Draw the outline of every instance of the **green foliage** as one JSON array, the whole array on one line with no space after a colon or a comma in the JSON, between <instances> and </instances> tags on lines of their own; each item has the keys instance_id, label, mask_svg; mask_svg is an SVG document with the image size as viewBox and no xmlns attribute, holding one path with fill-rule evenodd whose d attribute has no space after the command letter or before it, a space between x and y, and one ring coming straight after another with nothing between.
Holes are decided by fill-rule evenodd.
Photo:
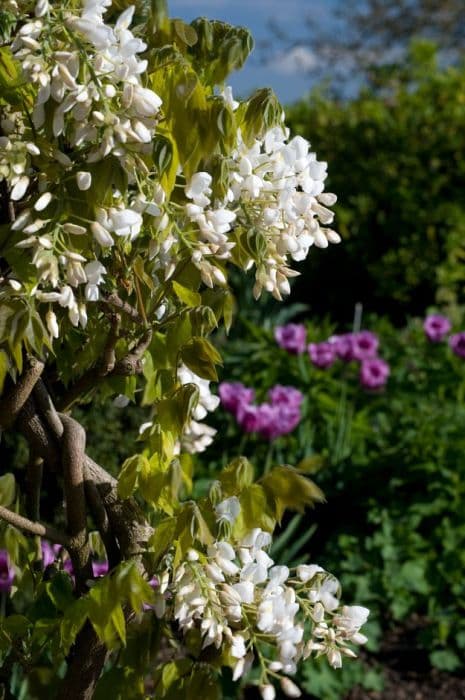
<instances>
[{"instance_id":1,"label":"green foliage","mask_svg":"<svg viewBox=\"0 0 465 700\"><path fill-rule=\"evenodd\" d=\"M332 570L338 569L343 587L352 591L354 599L371 609L369 636L373 651L379 644L382 633L392 626L402 627L409 619L418 619L415 644L428 652L431 664L448 672L461 669L465 636L462 577L465 545L463 502L465 494L465 446L463 428L465 420L465 362L453 354L447 343L428 343L419 320L412 320L399 332L385 319L373 317L363 324L380 335L380 353L391 365L391 375L385 390L369 393L360 386L357 365L338 362L326 371L313 367L307 355L295 356L277 347L268 321L264 328L244 322L236 340L229 341L225 357L224 381L240 381L256 390L258 402L275 383L297 387L304 393L303 418L293 434L269 442L256 436L243 434L231 416L218 412L218 425L223 425L221 451L212 446L207 454L211 464L205 474L213 475L220 464L240 454L263 466L279 461L284 455L297 466L298 471L310 473L324 493L328 504L283 534L284 544L275 554L286 562L300 553L293 550L289 555L287 542L295 542L300 532L311 551L311 558ZM355 683L366 682L366 689L378 687L379 676L356 664L336 678L323 669L309 667L306 690L322 698L338 698ZM328 323L306 325L308 341L318 342L341 330ZM461 330L463 315L456 309L455 328ZM278 482L280 497L285 500L284 482ZM311 539L305 536L311 524ZM267 473L259 483L266 484Z\"/></svg>"},{"instance_id":2,"label":"green foliage","mask_svg":"<svg viewBox=\"0 0 465 700\"><path fill-rule=\"evenodd\" d=\"M465 169L463 120L465 115L465 71L463 67L445 69L435 64L432 46L422 43L414 45L407 64L393 66L378 91L364 90L355 98L342 102L317 92L288 109L287 116L292 129L318 145L318 151L331 165L327 183L329 191L337 192L338 202L335 208L339 231L343 238L343 245L331 248L322 258L310 255L304 266L305 274L295 288L296 298L312 305L312 310L322 315L328 311L346 323L355 303L361 301L368 310L389 314L394 320L403 322L407 314L419 314L438 297L444 302L463 300L464 278L463 274L465 218L462 193Z\"/></svg>"}]
</instances>

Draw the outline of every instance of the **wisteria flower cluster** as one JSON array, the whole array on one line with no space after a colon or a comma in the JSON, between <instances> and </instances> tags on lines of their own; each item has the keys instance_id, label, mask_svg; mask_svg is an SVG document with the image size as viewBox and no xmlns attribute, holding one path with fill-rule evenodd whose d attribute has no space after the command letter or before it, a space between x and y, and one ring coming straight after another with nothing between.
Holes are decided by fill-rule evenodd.
<instances>
[{"instance_id":1,"label":"wisteria flower cluster","mask_svg":"<svg viewBox=\"0 0 465 700\"><path fill-rule=\"evenodd\" d=\"M448 335L452 327L451 321L446 317L440 314L431 314L426 317L423 324L424 331L427 338L430 342L437 343L442 342ZM462 331L457 333L450 335L448 341L452 350L458 357L465 358L465 332Z\"/></svg>"},{"instance_id":2,"label":"wisteria flower cluster","mask_svg":"<svg viewBox=\"0 0 465 700\"><path fill-rule=\"evenodd\" d=\"M164 599L163 616L173 616L184 635L194 629L199 630L205 648L211 645L217 648L226 647L235 661L232 678L236 680L246 673L257 655L261 665L260 688L263 699L274 697L273 679L280 680L283 692L290 697L298 697L301 691L286 676L295 674L298 662L312 655L326 656L332 668L340 668L344 656L352 657L356 654L350 645L362 645L368 640L360 631L370 612L365 607L340 605L340 583L318 565L302 565L293 570L275 563L268 553L273 537L268 533L256 527L238 541L219 539L203 551L191 548L186 559L165 581L157 594ZM239 499L232 497L217 505L216 510L223 519L225 511L233 515L228 519L231 525L240 512Z\"/></svg>"},{"instance_id":3,"label":"wisteria flower cluster","mask_svg":"<svg viewBox=\"0 0 465 700\"><path fill-rule=\"evenodd\" d=\"M263 140L256 139L251 146L246 146L239 131L237 148L229 160L227 191L223 201L212 201L212 176L207 172L196 173L185 188L186 196L193 202L186 205L186 212L190 220L198 226L203 245L198 250L195 257L205 283L211 287L215 278L221 283L221 272L207 264L203 257L214 254L218 258L227 259L234 244L227 236L234 224L254 229L260 234L264 249L257 266L254 294L258 298L264 288L279 300L290 291L288 278L295 276L295 272L289 268L288 257L296 261L305 259L311 246L327 247L329 242L337 243L341 241L338 234L325 226L333 221L334 215L327 207L336 203L336 195L323 192L327 163L317 161L315 154L309 151L309 143L299 135L290 140L288 128L275 127L266 134ZM247 270L254 261L251 257L245 264Z\"/></svg>"},{"instance_id":4,"label":"wisteria flower cluster","mask_svg":"<svg viewBox=\"0 0 465 700\"><path fill-rule=\"evenodd\" d=\"M255 393L253 389L249 388L238 382L222 382L219 386L219 394L223 407L233 415L241 428L248 433L256 433L268 440L273 440L294 430L301 420L301 408L304 398L302 393L293 387L278 385L274 386L268 393L269 401L258 404L254 404Z\"/></svg>"},{"instance_id":5,"label":"wisteria flower cluster","mask_svg":"<svg viewBox=\"0 0 465 700\"><path fill-rule=\"evenodd\" d=\"M0 180L5 180L20 212L10 226L23 235L17 246L28 251L37 273L37 284L29 291L38 303L46 304L44 315L50 338L60 336L59 309L65 309L72 325L85 328L88 322L88 304L101 299L101 288L106 286L114 255L142 235L148 236L147 244L158 284L173 275L180 250L187 249L206 286L226 285L225 263L229 261L247 270L256 265L254 293L258 297L264 289L279 299L290 292L288 279L297 274L288 264L305 259L312 245L323 248L341 239L329 226L334 216L330 208L337 196L324 192L327 163L318 161L308 142L300 136L289 139L289 131L282 126L270 128L263 138L248 142L238 127L234 147L224 158L222 174L223 197L214 196L217 184L214 174L204 170L185 177L180 166L177 174L184 183L185 204L172 201L147 162L159 124L164 119L162 98L151 88L146 55L147 44L130 29L135 7L126 8L113 25L105 22L110 0L83 0L80 12L73 12L47 0L37 0L33 17L19 25L10 47L34 93L29 117L6 106L1 116L0 149ZM113 187L111 197L99 198L99 164L112 158L119 164L126 189ZM247 257L238 252L238 231L254 233L255 242ZM224 108L232 114L239 104L228 89L223 94ZM62 203L71 193L84 199L84 207L65 208ZM40 170L39 165L44 157L51 158L53 167ZM54 145L50 148L43 145L49 137ZM10 279L19 292L20 280Z\"/></svg>"},{"instance_id":6,"label":"wisteria flower cluster","mask_svg":"<svg viewBox=\"0 0 465 700\"><path fill-rule=\"evenodd\" d=\"M275 327L275 339L280 347L293 354L303 354L306 348L313 365L321 369L325 369L331 366L339 359L345 362L355 361L360 363L359 379L362 386L368 390L381 389L386 383L390 373L390 368L387 362L378 356L379 340L376 334L367 330L331 336L326 341L306 344L306 327L302 324L286 324L288 325Z\"/></svg>"}]
</instances>

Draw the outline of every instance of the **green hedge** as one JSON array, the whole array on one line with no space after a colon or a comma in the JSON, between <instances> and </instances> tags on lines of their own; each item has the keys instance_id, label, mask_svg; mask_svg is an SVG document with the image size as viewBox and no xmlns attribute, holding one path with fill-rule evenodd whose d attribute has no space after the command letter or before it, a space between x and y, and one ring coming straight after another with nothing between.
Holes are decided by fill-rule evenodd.
<instances>
[{"instance_id":1,"label":"green hedge","mask_svg":"<svg viewBox=\"0 0 465 700\"><path fill-rule=\"evenodd\" d=\"M317 92L286 110L292 131L303 135L314 144L319 157L330 164L327 189L337 193L336 226L344 238L342 246L333 246L322 255L310 255L303 267L305 273L297 285L293 299L310 304L313 312L328 313L341 320L350 320L354 302L362 302L367 309L389 315L395 321L403 321L407 314L419 314L429 304L434 303L438 289L443 302L462 295L465 228L465 199L463 195L465 176L465 68L440 69L436 64L434 50L429 44L416 44L408 65L395 67L384 87L375 93L365 91L350 101L342 102Z\"/></svg>"}]
</instances>

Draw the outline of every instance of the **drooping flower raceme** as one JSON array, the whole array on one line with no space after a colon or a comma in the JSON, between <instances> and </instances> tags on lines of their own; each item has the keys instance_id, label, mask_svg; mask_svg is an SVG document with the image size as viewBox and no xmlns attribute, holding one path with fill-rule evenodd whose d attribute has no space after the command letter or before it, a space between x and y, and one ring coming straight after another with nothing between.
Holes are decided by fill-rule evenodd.
<instances>
[{"instance_id":1,"label":"drooping flower raceme","mask_svg":"<svg viewBox=\"0 0 465 700\"><path fill-rule=\"evenodd\" d=\"M165 616L173 616L184 635L196 627L200 632L204 646L226 647L236 661L233 671L233 679L237 680L247 671L258 651L262 658L261 687L270 686L273 678L283 678L296 672L298 662L312 655L325 655L334 668L340 667L343 656L355 656L353 647L366 642L366 637L359 631L368 618L368 609L358 606L340 606L340 586L337 580L317 565L302 565L293 570L275 563L268 553L272 539L270 534L256 528L237 541L217 540L204 551L197 549L190 550L185 561L171 573L164 611ZM237 498L232 512L230 499L216 506L217 517L222 518L228 512L228 522L232 525L239 514Z\"/></svg>"}]
</instances>

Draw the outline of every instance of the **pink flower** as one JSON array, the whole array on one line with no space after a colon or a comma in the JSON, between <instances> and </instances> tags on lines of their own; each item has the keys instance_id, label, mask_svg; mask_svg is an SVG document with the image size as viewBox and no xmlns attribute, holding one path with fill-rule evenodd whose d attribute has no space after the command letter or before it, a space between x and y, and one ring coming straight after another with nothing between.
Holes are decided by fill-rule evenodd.
<instances>
[{"instance_id":1,"label":"pink flower","mask_svg":"<svg viewBox=\"0 0 465 700\"><path fill-rule=\"evenodd\" d=\"M451 328L451 323L449 319L442 315L436 314L434 315L430 315L426 317L423 324L423 328L426 336L430 342L441 342L449 332Z\"/></svg>"},{"instance_id":2,"label":"pink flower","mask_svg":"<svg viewBox=\"0 0 465 700\"><path fill-rule=\"evenodd\" d=\"M329 342L316 343L310 343L308 346L308 353L311 360L314 365L322 369L330 367L336 361L336 348L334 343Z\"/></svg>"},{"instance_id":3,"label":"pink flower","mask_svg":"<svg viewBox=\"0 0 465 700\"><path fill-rule=\"evenodd\" d=\"M219 394L223 407L237 417L237 413L241 406L250 404L254 400L255 394L254 390L246 387L241 382L222 382L219 386Z\"/></svg>"},{"instance_id":4,"label":"pink flower","mask_svg":"<svg viewBox=\"0 0 465 700\"><path fill-rule=\"evenodd\" d=\"M278 345L289 352L295 354L300 354L304 352L306 343L306 330L304 324L288 324L284 326L279 326L275 328L274 335Z\"/></svg>"},{"instance_id":5,"label":"pink flower","mask_svg":"<svg viewBox=\"0 0 465 700\"><path fill-rule=\"evenodd\" d=\"M108 561L104 560L99 561L92 561L92 567L93 575L95 578L103 576L108 573L109 568Z\"/></svg>"},{"instance_id":6,"label":"pink flower","mask_svg":"<svg viewBox=\"0 0 465 700\"><path fill-rule=\"evenodd\" d=\"M353 354L353 333L347 333L345 334L331 336L328 340L330 344L334 345L337 357L345 361L350 361L354 359Z\"/></svg>"},{"instance_id":7,"label":"pink flower","mask_svg":"<svg viewBox=\"0 0 465 700\"><path fill-rule=\"evenodd\" d=\"M11 589L15 576L14 570L10 563L8 554L5 549L0 549L0 592L5 593L9 593Z\"/></svg>"},{"instance_id":8,"label":"pink flower","mask_svg":"<svg viewBox=\"0 0 465 700\"><path fill-rule=\"evenodd\" d=\"M352 358L361 361L367 359L375 358L377 354L379 343L378 337L371 331L364 330L356 333L353 333L351 338L352 352Z\"/></svg>"},{"instance_id":9,"label":"pink flower","mask_svg":"<svg viewBox=\"0 0 465 700\"><path fill-rule=\"evenodd\" d=\"M454 353L461 358L465 358L465 333L463 331L453 335L449 339L449 344Z\"/></svg>"},{"instance_id":10,"label":"pink flower","mask_svg":"<svg viewBox=\"0 0 465 700\"><path fill-rule=\"evenodd\" d=\"M359 379L362 386L367 389L378 389L384 386L388 379L390 372L390 368L387 362L379 358L364 359L361 363Z\"/></svg>"}]
</instances>

